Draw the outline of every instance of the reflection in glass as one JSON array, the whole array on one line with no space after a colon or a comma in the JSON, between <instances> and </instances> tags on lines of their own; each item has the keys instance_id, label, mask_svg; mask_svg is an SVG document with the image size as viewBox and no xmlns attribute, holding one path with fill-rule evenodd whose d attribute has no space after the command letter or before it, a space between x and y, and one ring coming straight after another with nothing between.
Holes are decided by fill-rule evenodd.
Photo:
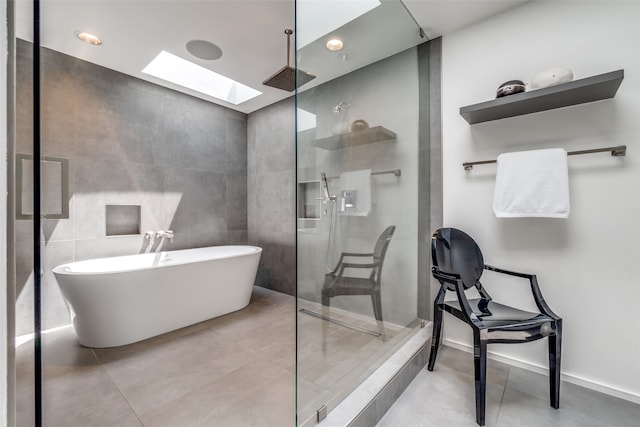
<instances>
[{"instance_id":1,"label":"reflection in glass","mask_svg":"<svg viewBox=\"0 0 640 427\"><path fill-rule=\"evenodd\" d=\"M42 192L41 209L45 219L69 219L69 159L47 156L43 156L40 163ZM16 154L16 219L33 219L33 156L29 154Z\"/></svg>"},{"instance_id":2,"label":"reflection in glass","mask_svg":"<svg viewBox=\"0 0 640 427\"><path fill-rule=\"evenodd\" d=\"M298 299L297 376L298 425L313 425L350 393L410 337L417 324L418 261L417 257L418 213L418 58L416 45L422 42L418 29L400 1L379 2L367 11L336 27L327 19L327 31L308 36L324 23L307 1L299 1L297 10L298 52L298 66L318 75L317 83L300 86L297 95L297 106L306 116L297 115L300 124L309 113L314 116L315 126L302 125L297 128L297 180L300 188L310 182L320 181L319 220L313 221L298 219L297 244L297 295ZM338 34L349 54L327 50L326 43Z\"/></svg>"}]
</instances>

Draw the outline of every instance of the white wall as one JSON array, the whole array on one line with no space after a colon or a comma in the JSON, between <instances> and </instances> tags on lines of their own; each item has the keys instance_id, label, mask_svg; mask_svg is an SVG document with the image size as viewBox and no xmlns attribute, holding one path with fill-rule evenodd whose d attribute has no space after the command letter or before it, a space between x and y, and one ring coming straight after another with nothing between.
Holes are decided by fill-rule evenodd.
<instances>
[{"instance_id":1,"label":"white wall","mask_svg":"<svg viewBox=\"0 0 640 427\"><path fill-rule=\"evenodd\" d=\"M640 57L637 53L637 42L640 38L640 2L588 1L556 1L552 2L532 2L444 37L442 71L444 225L464 229L474 237L482 249L487 263L521 271L537 273L545 299L564 320L563 373L567 379L605 390L631 400L640 401L640 348L638 342L640 291L640 128ZM493 159L502 152L559 147L572 150L622 145L628 146L627 158L616 158L603 154L570 157L571 214L569 219L496 219L491 211L496 165L477 166L472 172L465 172L461 165L465 161ZM554 66L570 67L578 79L624 68L625 77L615 99L470 126L459 114L459 107L493 99L500 83L514 79L528 81L538 72ZM489 348L499 355L530 367L546 366L546 340L524 345L494 345ZM526 308L534 308L525 282L492 292L495 299L505 298ZM470 328L449 316L445 326L445 340L451 343L471 344ZM491 289L490 276L484 282Z\"/></svg>"}]
</instances>

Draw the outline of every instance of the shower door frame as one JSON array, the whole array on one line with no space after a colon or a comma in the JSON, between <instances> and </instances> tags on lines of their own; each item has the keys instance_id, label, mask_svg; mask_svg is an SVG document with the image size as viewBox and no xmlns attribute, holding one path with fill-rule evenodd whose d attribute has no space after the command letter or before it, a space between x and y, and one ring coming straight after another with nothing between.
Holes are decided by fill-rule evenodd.
<instances>
[{"instance_id":1,"label":"shower door frame","mask_svg":"<svg viewBox=\"0 0 640 427\"><path fill-rule=\"evenodd\" d=\"M0 167L0 173L7 177L2 186L7 197L0 200L0 223L3 227L0 231L0 259L6 259L6 269L4 273L3 288L0 292L0 310L3 314L4 318L0 335L6 338L0 345L0 397L0 406L0 424L11 426L15 425L15 410L16 404L15 393L16 387L15 364L15 260L14 239L14 219L12 215L15 211L14 190L15 114L16 107L15 84L15 0L8 0L4 5L3 16L6 23L6 31L1 40L2 47L6 54L5 70L6 74L0 73L6 77L4 95L0 96L5 107L5 115L0 119L5 126L4 140L1 148L3 161Z\"/></svg>"}]
</instances>

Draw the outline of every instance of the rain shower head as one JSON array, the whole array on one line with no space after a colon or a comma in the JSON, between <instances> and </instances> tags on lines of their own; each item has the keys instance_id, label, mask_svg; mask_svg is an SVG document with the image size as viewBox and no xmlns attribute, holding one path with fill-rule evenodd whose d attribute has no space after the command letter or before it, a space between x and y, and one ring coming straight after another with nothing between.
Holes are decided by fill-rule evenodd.
<instances>
[{"instance_id":1,"label":"rain shower head","mask_svg":"<svg viewBox=\"0 0 640 427\"><path fill-rule=\"evenodd\" d=\"M263 82L263 84L269 86L288 91L290 92L296 89L296 83L299 88L300 87L316 77L316 76L301 70L297 70L289 65L290 63L290 42L291 34L293 34L293 30L286 28L285 33L287 36L287 65L283 67Z\"/></svg>"},{"instance_id":2,"label":"rain shower head","mask_svg":"<svg viewBox=\"0 0 640 427\"><path fill-rule=\"evenodd\" d=\"M335 115L340 115L344 110L348 109L351 105L348 103L344 101L341 101L341 102L332 108L332 113Z\"/></svg>"},{"instance_id":3,"label":"rain shower head","mask_svg":"<svg viewBox=\"0 0 640 427\"><path fill-rule=\"evenodd\" d=\"M315 78L315 76L304 71L295 69L287 65L280 69L266 80L262 84L291 92L296 89L296 81L298 86L298 87L303 85L311 80Z\"/></svg>"}]
</instances>

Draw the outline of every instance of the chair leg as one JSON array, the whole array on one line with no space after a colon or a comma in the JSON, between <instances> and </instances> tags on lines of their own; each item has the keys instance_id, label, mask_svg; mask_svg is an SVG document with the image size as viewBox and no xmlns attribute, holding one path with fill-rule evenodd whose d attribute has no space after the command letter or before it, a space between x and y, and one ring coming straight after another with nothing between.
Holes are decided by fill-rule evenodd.
<instances>
[{"instance_id":1,"label":"chair leg","mask_svg":"<svg viewBox=\"0 0 640 427\"><path fill-rule=\"evenodd\" d=\"M550 406L556 409L559 409L561 371L561 354L562 332L562 320L558 320L555 335L549 335L549 371L550 393Z\"/></svg>"},{"instance_id":2,"label":"chair leg","mask_svg":"<svg viewBox=\"0 0 640 427\"><path fill-rule=\"evenodd\" d=\"M381 300L381 296L379 291L375 291L371 293L371 298L373 307L374 315L377 321L381 322L383 321L382 312Z\"/></svg>"},{"instance_id":3,"label":"chair leg","mask_svg":"<svg viewBox=\"0 0 640 427\"><path fill-rule=\"evenodd\" d=\"M476 419L477 424L481 426L485 426L486 389L486 371L487 349L487 341L481 337L481 332L474 332L474 362L475 384Z\"/></svg>"},{"instance_id":4,"label":"chair leg","mask_svg":"<svg viewBox=\"0 0 640 427\"><path fill-rule=\"evenodd\" d=\"M327 348L329 321L322 321L322 339L321 343L322 349L322 354L327 354ZM322 308L321 306L322 315L326 318L330 318L330 298L328 294L323 291L322 294Z\"/></svg>"},{"instance_id":5,"label":"chair leg","mask_svg":"<svg viewBox=\"0 0 640 427\"><path fill-rule=\"evenodd\" d=\"M431 371L434 369L437 353L439 347L443 320L443 311L439 306L443 302L446 291L442 283L441 282L441 287L434 301L433 310L434 318L432 339L430 356L427 370Z\"/></svg>"},{"instance_id":6,"label":"chair leg","mask_svg":"<svg viewBox=\"0 0 640 427\"><path fill-rule=\"evenodd\" d=\"M323 290L322 295L322 305L327 307L330 306L330 299L329 295L325 292Z\"/></svg>"},{"instance_id":7,"label":"chair leg","mask_svg":"<svg viewBox=\"0 0 640 427\"><path fill-rule=\"evenodd\" d=\"M427 369L429 371L433 371L440 342L442 328L443 316L443 310L436 304L434 304L434 318L432 339L430 355Z\"/></svg>"}]
</instances>

